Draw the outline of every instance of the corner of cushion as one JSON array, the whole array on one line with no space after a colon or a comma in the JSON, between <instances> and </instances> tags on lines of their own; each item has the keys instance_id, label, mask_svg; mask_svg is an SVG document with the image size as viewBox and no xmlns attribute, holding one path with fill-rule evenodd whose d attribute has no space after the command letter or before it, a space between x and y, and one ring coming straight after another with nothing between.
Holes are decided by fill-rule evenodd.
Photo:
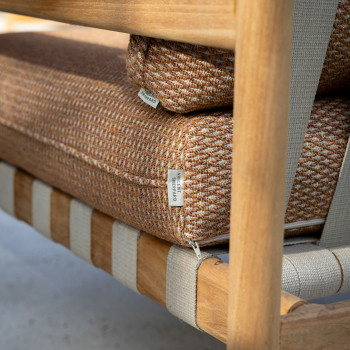
<instances>
[{"instance_id":1,"label":"corner of cushion","mask_svg":"<svg viewBox=\"0 0 350 350\"><path fill-rule=\"evenodd\" d=\"M191 123L186 125L183 131L183 135L185 135L185 140L182 144L182 146L180 150L181 154L182 163L182 167L184 171L184 182L183 186L184 200L184 206L180 209L182 209L183 219L183 223L181 231L181 238L182 244L186 243L187 246L190 246L189 241L191 240L187 234L186 235L186 230L188 225L189 219L188 221L189 215L188 210L183 209L187 206L186 185L188 185L187 177L189 168L187 158L188 160L188 150L193 144L192 140L193 132L191 129Z\"/></svg>"}]
</instances>

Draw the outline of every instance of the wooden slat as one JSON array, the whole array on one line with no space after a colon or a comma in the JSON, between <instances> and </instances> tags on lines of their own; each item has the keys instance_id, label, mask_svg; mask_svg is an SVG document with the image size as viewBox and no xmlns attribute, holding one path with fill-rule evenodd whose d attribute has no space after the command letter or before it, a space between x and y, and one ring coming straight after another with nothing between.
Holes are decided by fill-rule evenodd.
<instances>
[{"instance_id":1,"label":"wooden slat","mask_svg":"<svg viewBox=\"0 0 350 350\"><path fill-rule=\"evenodd\" d=\"M0 0L0 11L10 12L25 15L47 19L117 31L186 42L224 48L234 48L235 36L233 23L235 19L235 1L231 0L134 0L45 0Z\"/></svg>"},{"instance_id":2,"label":"wooden slat","mask_svg":"<svg viewBox=\"0 0 350 350\"><path fill-rule=\"evenodd\" d=\"M23 172L24 171L17 170L15 176L14 193L15 197L14 204L14 212L16 217L21 220L29 224L32 224L32 186L34 179L33 177Z\"/></svg>"},{"instance_id":3,"label":"wooden slat","mask_svg":"<svg viewBox=\"0 0 350 350\"><path fill-rule=\"evenodd\" d=\"M293 0L246 0L238 2L237 15L237 36L235 72L233 157L230 231L230 282L228 322L228 350L275 350L279 348L279 312L280 304L284 211L289 94L292 32Z\"/></svg>"},{"instance_id":4,"label":"wooden slat","mask_svg":"<svg viewBox=\"0 0 350 350\"><path fill-rule=\"evenodd\" d=\"M197 323L199 328L210 334L225 343L227 339L227 321L228 299L228 276L229 272L227 264L218 259L208 259L202 263L202 264L198 271L197 300Z\"/></svg>"},{"instance_id":5,"label":"wooden slat","mask_svg":"<svg viewBox=\"0 0 350 350\"><path fill-rule=\"evenodd\" d=\"M137 274L137 287L139 292L144 295L149 297L165 307L166 305L166 283L167 257L172 244L145 233L142 233L138 241L138 251Z\"/></svg>"},{"instance_id":6,"label":"wooden slat","mask_svg":"<svg viewBox=\"0 0 350 350\"><path fill-rule=\"evenodd\" d=\"M332 350L346 350L350 348L350 301L346 301L338 303L326 305L322 305L310 304L299 307L296 311L282 317L281 320L281 350L323 350L327 349Z\"/></svg>"},{"instance_id":7,"label":"wooden slat","mask_svg":"<svg viewBox=\"0 0 350 350\"><path fill-rule=\"evenodd\" d=\"M111 274L112 274L112 230L113 224L115 220L111 217L100 212L95 209L92 214L91 223L91 259L93 264L97 267L102 269Z\"/></svg>"},{"instance_id":8,"label":"wooden slat","mask_svg":"<svg viewBox=\"0 0 350 350\"><path fill-rule=\"evenodd\" d=\"M69 196L58 190L53 190L51 197L51 216L50 220L51 230L51 236L52 240L63 245L69 249L70 245L70 205L72 198Z\"/></svg>"}]
</instances>

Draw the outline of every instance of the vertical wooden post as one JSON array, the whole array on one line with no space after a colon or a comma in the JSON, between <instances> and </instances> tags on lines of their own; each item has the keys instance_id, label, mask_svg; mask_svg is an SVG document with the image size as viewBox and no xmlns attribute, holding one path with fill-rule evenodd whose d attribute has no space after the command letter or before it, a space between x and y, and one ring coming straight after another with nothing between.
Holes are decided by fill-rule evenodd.
<instances>
[{"instance_id":1,"label":"vertical wooden post","mask_svg":"<svg viewBox=\"0 0 350 350\"><path fill-rule=\"evenodd\" d=\"M281 276L284 211L286 157L290 75L293 1L289 0L238 0L234 111L233 169L231 215L229 306L228 315L228 350L251 349L266 350L279 349Z\"/></svg>"}]
</instances>

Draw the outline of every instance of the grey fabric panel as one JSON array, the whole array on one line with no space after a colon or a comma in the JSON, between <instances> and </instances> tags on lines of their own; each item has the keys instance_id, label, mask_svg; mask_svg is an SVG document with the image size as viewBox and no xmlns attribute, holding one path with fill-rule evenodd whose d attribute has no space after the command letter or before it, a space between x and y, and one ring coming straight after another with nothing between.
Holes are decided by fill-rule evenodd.
<instances>
[{"instance_id":1,"label":"grey fabric panel","mask_svg":"<svg viewBox=\"0 0 350 350\"><path fill-rule=\"evenodd\" d=\"M202 258L200 261L192 249L173 245L170 249L167 260L166 295L166 304L167 308L172 314L196 328L198 328L196 321L197 281L197 271L201 263L213 255L201 250Z\"/></svg>"},{"instance_id":2,"label":"grey fabric panel","mask_svg":"<svg viewBox=\"0 0 350 350\"><path fill-rule=\"evenodd\" d=\"M0 162L0 208L9 214L14 216L14 187L16 168L4 162Z\"/></svg>"},{"instance_id":3,"label":"grey fabric panel","mask_svg":"<svg viewBox=\"0 0 350 350\"><path fill-rule=\"evenodd\" d=\"M129 288L138 293L137 286L137 263L138 241L140 234L139 230L120 221L116 220L113 225L112 230L112 275L120 282Z\"/></svg>"},{"instance_id":4,"label":"grey fabric panel","mask_svg":"<svg viewBox=\"0 0 350 350\"><path fill-rule=\"evenodd\" d=\"M330 248L339 246L350 245L350 162L349 141L348 143L346 153L343 162L337 185L328 214L320 242L320 245Z\"/></svg>"},{"instance_id":5,"label":"grey fabric panel","mask_svg":"<svg viewBox=\"0 0 350 350\"><path fill-rule=\"evenodd\" d=\"M286 197L286 209L292 187L309 119L325 57L328 44L338 4L338 0L295 0L294 5L292 56L290 95L289 128L288 145L287 172Z\"/></svg>"},{"instance_id":6,"label":"grey fabric panel","mask_svg":"<svg viewBox=\"0 0 350 350\"><path fill-rule=\"evenodd\" d=\"M89 206L76 199L72 199L70 206L70 248L72 252L81 258L88 262L92 264L91 257L91 217L93 209Z\"/></svg>"},{"instance_id":7,"label":"grey fabric panel","mask_svg":"<svg viewBox=\"0 0 350 350\"><path fill-rule=\"evenodd\" d=\"M33 183L32 192L32 224L35 229L42 234L48 238L51 238L51 226L50 222L51 218L51 199L52 187L46 184L39 180L35 180Z\"/></svg>"}]
</instances>

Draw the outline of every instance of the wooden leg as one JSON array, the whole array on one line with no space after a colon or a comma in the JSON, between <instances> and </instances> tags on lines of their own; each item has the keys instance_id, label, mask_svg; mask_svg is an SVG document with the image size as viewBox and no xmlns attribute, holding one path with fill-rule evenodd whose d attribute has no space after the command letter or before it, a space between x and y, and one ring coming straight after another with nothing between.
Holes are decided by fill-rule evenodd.
<instances>
[{"instance_id":1,"label":"wooden leg","mask_svg":"<svg viewBox=\"0 0 350 350\"><path fill-rule=\"evenodd\" d=\"M290 75L293 0L245 0L238 2L234 110L233 178L232 185L230 256L229 273L228 350L250 349L269 350L279 348L281 279L284 211L287 135Z\"/></svg>"}]
</instances>

